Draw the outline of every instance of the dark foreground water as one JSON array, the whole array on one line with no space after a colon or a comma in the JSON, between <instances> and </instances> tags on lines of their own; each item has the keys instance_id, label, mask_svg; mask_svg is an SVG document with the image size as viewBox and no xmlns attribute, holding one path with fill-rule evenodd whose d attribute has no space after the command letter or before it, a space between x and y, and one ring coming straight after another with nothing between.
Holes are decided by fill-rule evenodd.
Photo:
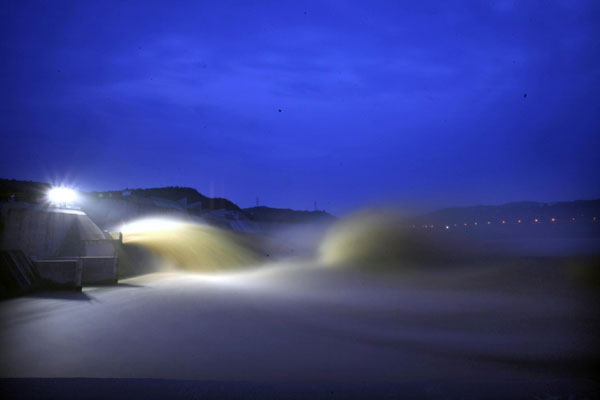
<instances>
[{"instance_id":1,"label":"dark foreground water","mask_svg":"<svg viewBox=\"0 0 600 400\"><path fill-rule=\"evenodd\" d=\"M51 292L0 302L0 385L7 398L430 398L493 398L590 399L598 396L598 316L595 306L595 289L567 277L563 263L532 258L465 266L439 267L420 272L367 272L298 264L277 264L244 272L221 274L158 273L129 279L118 285L85 289L82 293Z\"/></svg>"},{"instance_id":2,"label":"dark foreground water","mask_svg":"<svg viewBox=\"0 0 600 400\"><path fill-rule=\"evenodd\" d=\"M27 379L0 379L0 384L5 398L16 399L74 399L95 400L116 398L121 399L249 399L332 399L336 398L351 399L518 399L560 400L593 399L599 396L598 385L592 381L571 380L501 381L428 381L396 382L309 382L303 383L215 381L136 379L45 378L31 378Z\"/></svg>"}]
</instances>

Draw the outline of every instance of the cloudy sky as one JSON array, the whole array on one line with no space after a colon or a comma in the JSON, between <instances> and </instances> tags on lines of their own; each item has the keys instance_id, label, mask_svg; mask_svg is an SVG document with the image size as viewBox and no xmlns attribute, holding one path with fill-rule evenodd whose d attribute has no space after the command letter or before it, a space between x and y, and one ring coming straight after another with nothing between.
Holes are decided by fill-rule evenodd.
<instances>
[{"instance_id":1,"label":"cloudy sky","mask_svg":"<svg viewBox=\"0 0 600 400\"><path fill-rule=\"evenodd\" d=\"M227 197L243 207L259 203L272 206L311 209L316 199L318 206L339 214L366 204L393 202L421 210L453 205L494 204L519 200L553 201L600 197L600 1L473 1L469 2L361 1L210 1L126 1L6 1L0 9L0 88L0 177L69 183L85 190L97 190L174 185L194 187L206 195Z\"/></svg>"}]
</instances>

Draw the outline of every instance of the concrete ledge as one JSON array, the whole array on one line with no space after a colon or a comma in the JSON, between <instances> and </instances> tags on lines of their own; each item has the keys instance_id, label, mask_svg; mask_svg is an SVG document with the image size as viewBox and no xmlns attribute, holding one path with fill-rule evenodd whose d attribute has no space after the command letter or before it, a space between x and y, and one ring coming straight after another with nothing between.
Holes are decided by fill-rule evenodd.
<instances>
[{"instance_id":1,"label":"concrete ledge","mask_svg":"<svg viewBox=\"0 0 600 400\"><path fill-rule=\"evenodd\" d=\"M107 232L107 236L112 240L117 241L120 245L122 242L123 236L122 232Z\"/></svg>"},{"instance_id":2,"label":"concrete ledge","mask_svg":"<svg viewBox=\"0 0 600 400\"><path fill-rule=\"evenodd\" d=\"M49 288L79 290L80 292L82 285L82 262L78 259L58 259L54 260L36 260L32 262L35 265L41 279L46 283Z\"/></svg>"},{"instance_id":3,"label":"concrete ledge","mask_svg":"<svg viewBox=\"0 0 600 400\"><path fill-rule=\"evenodd\" d=\"M99 257L80 257L82 268L82 284L86 285L93 284L98 284L117 283L118 279L118 257Z\"/></svg>"}]
</instances>

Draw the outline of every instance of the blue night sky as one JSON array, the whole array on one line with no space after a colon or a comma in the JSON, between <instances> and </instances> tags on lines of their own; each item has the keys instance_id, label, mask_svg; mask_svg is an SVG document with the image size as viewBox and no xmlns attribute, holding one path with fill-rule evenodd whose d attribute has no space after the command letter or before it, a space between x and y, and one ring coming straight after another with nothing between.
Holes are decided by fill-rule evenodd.
<instances>
[{"instance_id":1,"label":"blue night sky","mask_svg":"<svg viewBox=\"0 0 600 400\"><path fill-rule=\"evenodd\" d=\"M368 203L396 202L422 211L452 205L493 204L521 200L553 201L600 197L600 2L592 1L353 2L297 1L207 2L5 1L0 8L1 51L0 177L67 183L86 190L98 190L175 185L196 187L203 194L227 197L242 207L253 206L258 195L265 206L311 209L315 199L320 207L339 214Z\"/></svg>"}]
</instances>

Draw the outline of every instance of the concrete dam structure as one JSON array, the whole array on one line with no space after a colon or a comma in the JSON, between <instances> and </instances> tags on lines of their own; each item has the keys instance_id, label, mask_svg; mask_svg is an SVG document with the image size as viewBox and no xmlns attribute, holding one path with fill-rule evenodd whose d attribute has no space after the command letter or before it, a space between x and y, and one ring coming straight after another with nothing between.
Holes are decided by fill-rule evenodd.
<instances>
[{"instance_id":1,"label":"concrete dam structure","mask_svg":"<svg viewBox=\"0 0 600 400\"><path fill-rule=\"evenodd\" d=\"M65 208L58 208L21 202L11 202L0 205L0 249L4 252L21 252L31 261L39 276L50 287L77 289L86 284L113 283L118 280L118 268L117 247L120 241L113 238L103 232L83 211ZM12 262L2 268L13 270L12 275L19 275L21 271L29 271L29 267L15 261L20 257L4 257Z\"/></svg>"}]
</instances>

